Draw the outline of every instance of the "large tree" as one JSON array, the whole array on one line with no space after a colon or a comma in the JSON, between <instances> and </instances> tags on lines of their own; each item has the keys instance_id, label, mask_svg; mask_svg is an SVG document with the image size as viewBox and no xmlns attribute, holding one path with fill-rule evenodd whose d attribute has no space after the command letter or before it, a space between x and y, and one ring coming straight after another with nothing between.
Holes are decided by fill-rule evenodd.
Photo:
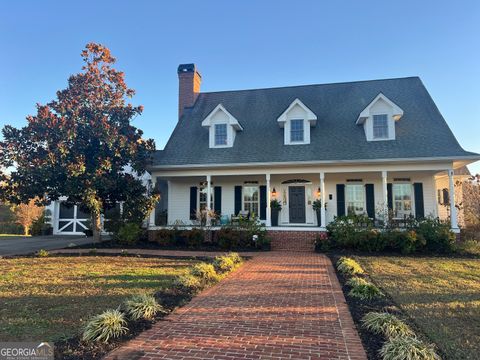
<instances>
[{"instance_id":1,"label":"large tree","mask_svg":"<svg viewBox=\"0 0 480 360\"><path fill-rule=\"evenodd\" d=\"M9 176L0 177L0 198L12 203L26 203L35 198L40 206L65 195L70 204L82 204L92 213L92 224L95 240L100 239L100 214L118 202L125 202L128 208L152 210L157 196L148 194L139 177L145 172L155 148L154 140L142 138L143 132L130 124L143 111L143 106L134 106L126 101L136 93L127 87L123 73L112 67L115 61L108 48L91 42L81 54L84 64L80 73L70 76L67 88L57 92L56 99L45 105L37 104L37 115L27 117L28 125L19 129L6 125L3 130L4 139L0 144L0 168L14 167Z\"/></svg>"}]
</instances>

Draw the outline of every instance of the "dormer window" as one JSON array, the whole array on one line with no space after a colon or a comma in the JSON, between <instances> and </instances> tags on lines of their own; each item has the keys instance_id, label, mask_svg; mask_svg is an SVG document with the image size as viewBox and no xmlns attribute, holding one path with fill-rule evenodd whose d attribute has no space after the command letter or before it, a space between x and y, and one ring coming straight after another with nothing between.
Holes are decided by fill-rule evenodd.
<instances>
[{"instance_id":1,"label":"dormer window","mask_svg":"<svg viewBox=\"0 0 480 360\"><path fill-rule=\"evenodd\" d=\"M208 128L209 132L209 148L222 148L233 147L235 139L236 133L243 130L243 128L235 117L229 112L226 109L222 104L218 104L215 108L202 122L202 126Z\"/></svg>"},{"instance_id":2,"label":"dormer window","mask_svg":"<svg viewBox=\"0 0 480 360\"><path fill-rule=\"evenodd\" d=\"M227 124L215 124L215 146L223 146L227 145Z\"/></svg>"},{"instance_id":3,"label":"dormer window","mask_svg":"<svg viewBox=\"0 0 480 360\"><path fill-rule=\"evenodd\" d=\"M290 123L290 140L292 143L295 142L304 142L304 120L302 119L292 119Z\"/></svg>"},{"instance_id":4,"label":"dormer window","mask_svg":"<svg viewBox=\"0 0 480 360\"><path fill-rule=\"evenodd\" d=\"M373 115L373 137L376 139L387 139L389 138L388 125L388 115L386 114L379 114L377 115Z\"/></svg>"},{"instance_id":5,"label":"dormer window","mask_svg":"<svg viewBox=\"0 0 480 360\"><path fill-rule=\"evenodd\" d=\"M298 99L295 99L283 113L278 117L277 121L282 128L284 128L284 145L295 145L310 144L310 128L316 125L317 117L309 108Z\"/></svg>"},{"instance_id":6,"label":"dormer window","mask_svg":"<svg viewBox=\"0 0 480 360\"><path fill-rule=\"evenodd\" d=\"M356 122L357 125L363 125L367 141L376 141L395 140L395 124L403 115L403 110L380 92L375 98L360 114Z\"/></svg>"}]
</instances>

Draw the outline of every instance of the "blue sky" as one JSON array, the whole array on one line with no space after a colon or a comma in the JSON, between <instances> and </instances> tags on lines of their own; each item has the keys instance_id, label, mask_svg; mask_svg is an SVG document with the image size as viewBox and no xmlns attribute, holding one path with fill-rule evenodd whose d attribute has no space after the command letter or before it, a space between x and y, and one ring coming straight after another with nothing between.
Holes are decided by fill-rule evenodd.
<instances>
[{"instance_id":1,"label":"blue sky","mask_svg":"<svg viewBox=\"0 0 480 360\"><path fill-rule=\"evenodd\" d=\"M0 14L0 127L6 124L24 126L26 116L35 112L35 103L45 103L54 98L57 90L64 88L69 75L80 71L81 64L80 53L87 42L99 42L109 47L118 60L116 67L125 71L128 85L138 91L133 103L145 105L144 115L134 121L136 125L144 130L146 136L154 138L159 149L163 148L177 120L177 81L176 68L179 63L195 62L203 76L202 91L208 91L335 82L420 75L461 145L467 150L480 153L480 40L480 1L474 1L322 1L135 1L10 1L3 2ZM470 169L480 173L480 162Z\"/></svg>"}]
</instances>

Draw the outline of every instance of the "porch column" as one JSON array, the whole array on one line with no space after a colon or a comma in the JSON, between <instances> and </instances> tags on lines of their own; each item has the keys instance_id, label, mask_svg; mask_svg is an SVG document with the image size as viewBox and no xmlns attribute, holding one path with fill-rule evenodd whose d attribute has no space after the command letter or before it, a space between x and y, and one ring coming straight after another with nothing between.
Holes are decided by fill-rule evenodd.
<instances>
[{"instance_id":1,"label":"porch column","mask_svg":"<svg viewBox=\"0 0 480 360\"><path fill-rule=\"evenodd\" d=\"M383 207L384 225L386 226L388 222L388 210L389 212L388 205L388 197L387 178L387 171L382 171L382 183L383 203Z\"/></svg>"},{"instance_id":2,"label":"porch column","mask_svg":"<svg viewBox=\"0 0 480 360\"><path fill-rule=\"evenodd\" d=\"M448 171L449 183L449 187L450 191L449 192L450 212L451 230L456 233L460 232L458 225L457 216L457 211L455 201L454 175L454 173L453 169L449 169Z\"/></svg>"},{"instance_id":3,"label":"porch column","mask_svg":"<svg viewBox=\"0 0 480 360\"><path fill-rule=\"evenodd\" d=\"M267 202L266 207L266 226L269 227L271 226L271 208L270 204L271 198L271 193L270 182L271 176L268 172L268 174L266 174L266 189L267 193L266 202Z\"/></svg>"},{"instance_id":4,"label":"porch column","mask_svg":"<svg viewBox=\"0 0 480 360\"><path fill-rule=\"evenodd\" d=\"M322 170L320 173L320 184L321 200L321 204L322 204L320 213L321 217L321 227L325 227L326 225L326 218L325 203L326 199L325 188L325 174Z\"/></svg>"},{"instance_id":5,"label":"porch column","mask_svg":"<svg viewBox=\"0 0 480 360\"><path fill-rule=\"evenodd\" d=\"M206 221L207 219L207 225L210 225L210 221L209 210L211 210L211 175L207 175L206 177L207 181L207 203L206 208L207 212L207 216Z\"/></svg>"},{"instance_id":6,"label":"porch column","mask_svg":"<svg viewBox=\"0 0 480 360\"><path fill-rule=\"evenodd\" d=\"M148 227L154 227L155 225L155 207L154 207L151 212L149 216ZM152 192L155 188L156 184L156 176L153 176L151 180L152 188ZM121 213L123 213L123 205L121 202L120 206L121 210Z\"/></svg>"}]
</instances>

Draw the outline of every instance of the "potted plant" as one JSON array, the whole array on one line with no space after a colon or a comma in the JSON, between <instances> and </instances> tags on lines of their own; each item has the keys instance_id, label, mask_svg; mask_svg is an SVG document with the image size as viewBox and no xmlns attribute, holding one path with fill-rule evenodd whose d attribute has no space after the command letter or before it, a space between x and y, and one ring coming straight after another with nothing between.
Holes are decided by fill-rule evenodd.
<instances>
[{"instance_id":1,"label":"potted plant","mask_svg":"<svg viewBox=\"0 0 480 360\"><path fill-rule=\"evenodd\" d=\"M320 199L318 199L314 201L312 205L313 209L316 213L317 220L317 224L318 226L322 226L321 221L321 211L322 203Z\"/></svg>"},{"instance_id":2,"label":"potted plant","mask_svg":"<svg viewBox=\"0 0 480 360\"><path fill-rule=\"evenodd\" d=\"M271 215L271 222L272 226L278 226L278 221L279 213L282 208L281 204L278 200L274 199L270 201Z\"/></svg>"}]
</instances>

